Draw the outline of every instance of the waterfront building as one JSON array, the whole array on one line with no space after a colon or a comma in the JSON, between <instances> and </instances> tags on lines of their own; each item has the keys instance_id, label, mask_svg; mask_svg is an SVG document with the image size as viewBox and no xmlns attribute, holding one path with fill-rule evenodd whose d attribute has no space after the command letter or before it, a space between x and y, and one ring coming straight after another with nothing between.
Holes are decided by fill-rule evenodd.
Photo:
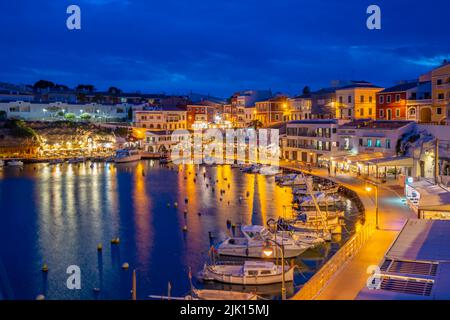
<instances>
[{"instance_id":1,"label":"waterfront building","mask_svg":"<svg viewBox=\"0 0 450 320\"><path fill-rule=\"evenodd\" d=\"M332 119L318 119L314 120L297 120L286 122L286 136L283 140L282 145L282 152L284 159L317 165L320 157L324 156L331 157L337 153L339 146L337 136L337 129L339 125L338 120Z\"/></svg>"},{"instance_id":2,"label":"waterfront building","mask_svg":"<svg viewBox=\"0 0 450 320\"><path fill-rule=\"evenodd\" d=\"M307 95L303 94L305 95L302 95L291 98L288 99L288 108L290 112L289 118L288 121L291 120L298 120L311 119L311 112L312 102L311 95L307 94Z\"/></svg>"},{"instance_id":3,"label":"waterfront building","mask_svg":"<svg viewBox=\"0 0 450 320\"><path fill-rule=\"evenodd\" d=\"M325 88L315 91L311 93L311 111L310 118L317 119L332 119L336 118L336 87L328 87L330 88Z\"/></svg>"},{"instance_id":4,"label":"waterfront building","mask_svg":"<svg viewBox=\"0 0 450 320\"><path fill-rule=\"evenodd\" d=\"M333 166L337 166L341 169L350 171L359 174L371 175L375 178L382 178L387 179L388 175L393 176L395 180L401 176L404 178L411 175L411 171L413 164L412 158L404 154L404 150L400 150L400 142L409 134L413 132L415 123L411 121L383 121L367 119L359 119L340 125L337 131L339 151L344 151L345 155L334 155L333 159L322 157L323 160L331 161Z\"/></svg>"},{"instance_id":5,"label":"waterfront building","mask_svg":"<svg viewBox=\"0 0 450 320\"><path fill-rule=\"evenodd\" d=\"M364 81L352 81L352 84L341 87L336 90L336 118L341 119L356 119L366 118L376 119L376 93L382 90L383 88L376 86L371 83Z\"/></svg>"},{"instance_id":6,"label":"waterfront building","mask_svg":"<svg viewBox=\"0 0 450 320\"><path fill-rule=\"evenodd\" d=\"M431 71L432 91L432 108L431 113L429 116L430 122L438 124L450 124L450 62L445 60L443 64L439 67Z\"/></svg>"},{"instance_id":7,"label":"waterfront building","mask_svg":"<svg viewBox=\"0 0 450 320\"><path fill-rule=\"evenodd\" d=\"M125 103L110 105L94 103L75 103L53 102L49 103L25 101L11 101L7 102L0 102L0 109L6 113L8 119L37 120L50 120L79 119L87 121L125 121L128 117L128 110L133 106Z\"/></svg>"},{"instance_id":8,"label":"waterfront building","mask_svg":"<svg viewBox=\"0 0 450 320\"><path fill-rule=\"evenodd\" d=\"M376 94L376 98L377 120L410 120L420 122L429 122L427 114L430 114L431 104L431 82L427 81L426 82L413 81L409 82L403 83L384 89Z\"/></svg>"},{"instance_id":9,"label":"waterfront building","mask_svg":"<svg viewBox=\"0 0 450 320\"><path fill-rule=\"evenodd\" d=\"M200 104L188 104L187 107L187 125L189 129L204 129L208 127L208 125L214 122L216 114L216 110L215 106Z\"/></svg>"},{"instance_id":10,"label":"waterfront building","mask_svg":"<svg viewBox=\"0 0 450 320\"><path fill-rule=\"evenodd\" d=\"M264 126L268 126L285 121L288 121L290 113L288 106L288 96L280 94L272 98L265 100L255 102L256 114L256 120L259 120Z\"/></svg>"},{"instance_id":11,"label":"waterfront building","mask_svg":"<svg viewBox=\"0 0 450 320\"><path fill-rule=\"evenodd\" d=\"M7 83L2 83L4 82L0 83L0 101L8 102L11 101L26 101L28 102L33 100L34 98L33 92L31 88L27 86L23 86Z\"/></svg>"},{"instance_id":12,"label":"waterfront building","mask_svg":"<svg viewBox=\"0 0 450 320\"><path fill-rule=\"evenodd\" d=\"M244 90L246 91L237 92L232 95L231 99L231 107L234 112L234 126L240 128L244 128L248 126L252 121L256 119L256 102L263 101L269 99L272 95L271 90Z\"/></svg>"},{"instance_id":13,"label":"waterfront building","mask_svg":"<svg viewBox=\"0 0 450 320\"><path fill-rule=\"evenodd\" d=\"M146 129L150 131L171 131L179 129L188 129L187 118L187 111L185 108L176 106L147 106L140 110L135 110L134 113L133 126Z\"/></svg>"}]
</instances>

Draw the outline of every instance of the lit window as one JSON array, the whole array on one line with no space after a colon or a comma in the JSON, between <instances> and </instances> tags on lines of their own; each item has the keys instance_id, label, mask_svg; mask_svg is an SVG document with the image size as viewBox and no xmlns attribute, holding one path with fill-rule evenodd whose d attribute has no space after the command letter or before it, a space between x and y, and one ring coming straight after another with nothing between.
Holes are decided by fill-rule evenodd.
<instances>
[{"instance_id":1,"label":"lit window","mask_svg":"<svg viewBox=\"0 0 450 320\"><path fill-rule=\"evenodd\" d=\"M380 148L381 148L382 144L381 146L381 140L380 139L376 139L375 147Z\"/></svg>"},{"instance_id":2,"label":"lit window","mask_svg":"<svg viewBox=\"0 0 450 320\"><path fill-rule=\"evenodd\" d=\"M372 147L372 139L367 139L367 147Z\"/></svg>"}]
</instances>

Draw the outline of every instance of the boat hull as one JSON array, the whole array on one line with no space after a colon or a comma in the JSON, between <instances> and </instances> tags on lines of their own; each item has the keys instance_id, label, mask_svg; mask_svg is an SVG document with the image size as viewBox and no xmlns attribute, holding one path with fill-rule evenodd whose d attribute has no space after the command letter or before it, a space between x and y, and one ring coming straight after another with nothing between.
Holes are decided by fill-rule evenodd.
<instances>
[{"instance_id":1,"label":"boat hull","mask_svg":"<svg viewBox=\"0 0 450 320\"><path fill-rule=\"evenodd\" d=\"M231 274L225 274L220 272L220 266L206 266L202 273L202 279L209 281L215 281L219 282L232 284L251 285L265 285L277 283L282 282L282 277L281 266L279 269L279 273L273 275L261 276L263 275L251 276L243 276ZM285 266L285 281L288 282L293 281L294 273L294 268L289 268L288 270Z\"/></svg>"},{"instance_id":2,"label":"boat hull","mask_svg":"<svg viewBox=\"0 0 450 320\"><path fill-rule=\"evenodd\" d=\"M224 256L246 257L253 258L258 258L271 259L264 255L262 246L240 246L219 246L217 249L218 254ZM296 257L300 255L308 249L303 247L293 248L285 247L284 254L285 258L292 258ZM281 251L278 247L274 250L277 250L277 256L281 258Z\"/></svg>"}]
</instances>

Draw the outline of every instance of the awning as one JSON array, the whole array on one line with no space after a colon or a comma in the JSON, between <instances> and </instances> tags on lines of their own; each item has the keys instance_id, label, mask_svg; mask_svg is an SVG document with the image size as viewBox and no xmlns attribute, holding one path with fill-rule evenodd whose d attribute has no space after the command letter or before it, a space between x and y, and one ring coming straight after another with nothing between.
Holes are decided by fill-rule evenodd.
<instances>
[{"instance_id":1,"label":"awning","mask_svg":"<svg viewBox=\"0 0 450 320\"><path fill-rule=\"evenodd\" d=\"M339 162L345 161L343 162L365 162L377 159L385 158L385 154L381 152L372 152L370 153L361 153L353 155L349 154L337 156L331 156L329 155L325 156L321 156L320 159L325 160L331 160Z\"/></svg>"},{"instance_id":2,"label":"awning","mask_svg":"<svg viewBox=\"0 0 450 320\"><path fill-rule=\"evenodd\" d=\"M412 167L413 165L413 160L411 157L403 156L399 157L393 156L395 157L388 157L377 159L371 160L368 162L370 165L385 166L395 166Z\"/></svg>"}]
</instances>

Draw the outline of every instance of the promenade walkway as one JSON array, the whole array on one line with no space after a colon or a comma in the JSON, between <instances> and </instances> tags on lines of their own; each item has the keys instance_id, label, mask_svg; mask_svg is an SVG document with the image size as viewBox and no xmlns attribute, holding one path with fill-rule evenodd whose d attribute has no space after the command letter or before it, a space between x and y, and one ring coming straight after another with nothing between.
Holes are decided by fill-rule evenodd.
<instances>
[{"instance_id":1,"label":"promenade walkway","mask_svg":"<svg viewBox=\"0 0 450 320\"><path fill-rule=\"evenodd\" d=\"M379 227L354 257L347 262L344 266L329 282L316 298L320 300L328 299L341 300L355 299L360 290L365 286L368 278L367 269L370 265L379 265L385 254L408 218L416 217L414 213L403 200L403 195L399 192L399 188L391 187L379 186ZM357 193L364 205L366 210L366 216L369 218L375 216L375 201L374 190L370 194L365 190L366 181L346 173L337 173L335 177L333 172L330 177L326 169L313 168L311 174L327 178L341 184ZM299 169L298 166L288 163L283 163L279 164L286 168Z\"/></svg>"}]
</instances>

